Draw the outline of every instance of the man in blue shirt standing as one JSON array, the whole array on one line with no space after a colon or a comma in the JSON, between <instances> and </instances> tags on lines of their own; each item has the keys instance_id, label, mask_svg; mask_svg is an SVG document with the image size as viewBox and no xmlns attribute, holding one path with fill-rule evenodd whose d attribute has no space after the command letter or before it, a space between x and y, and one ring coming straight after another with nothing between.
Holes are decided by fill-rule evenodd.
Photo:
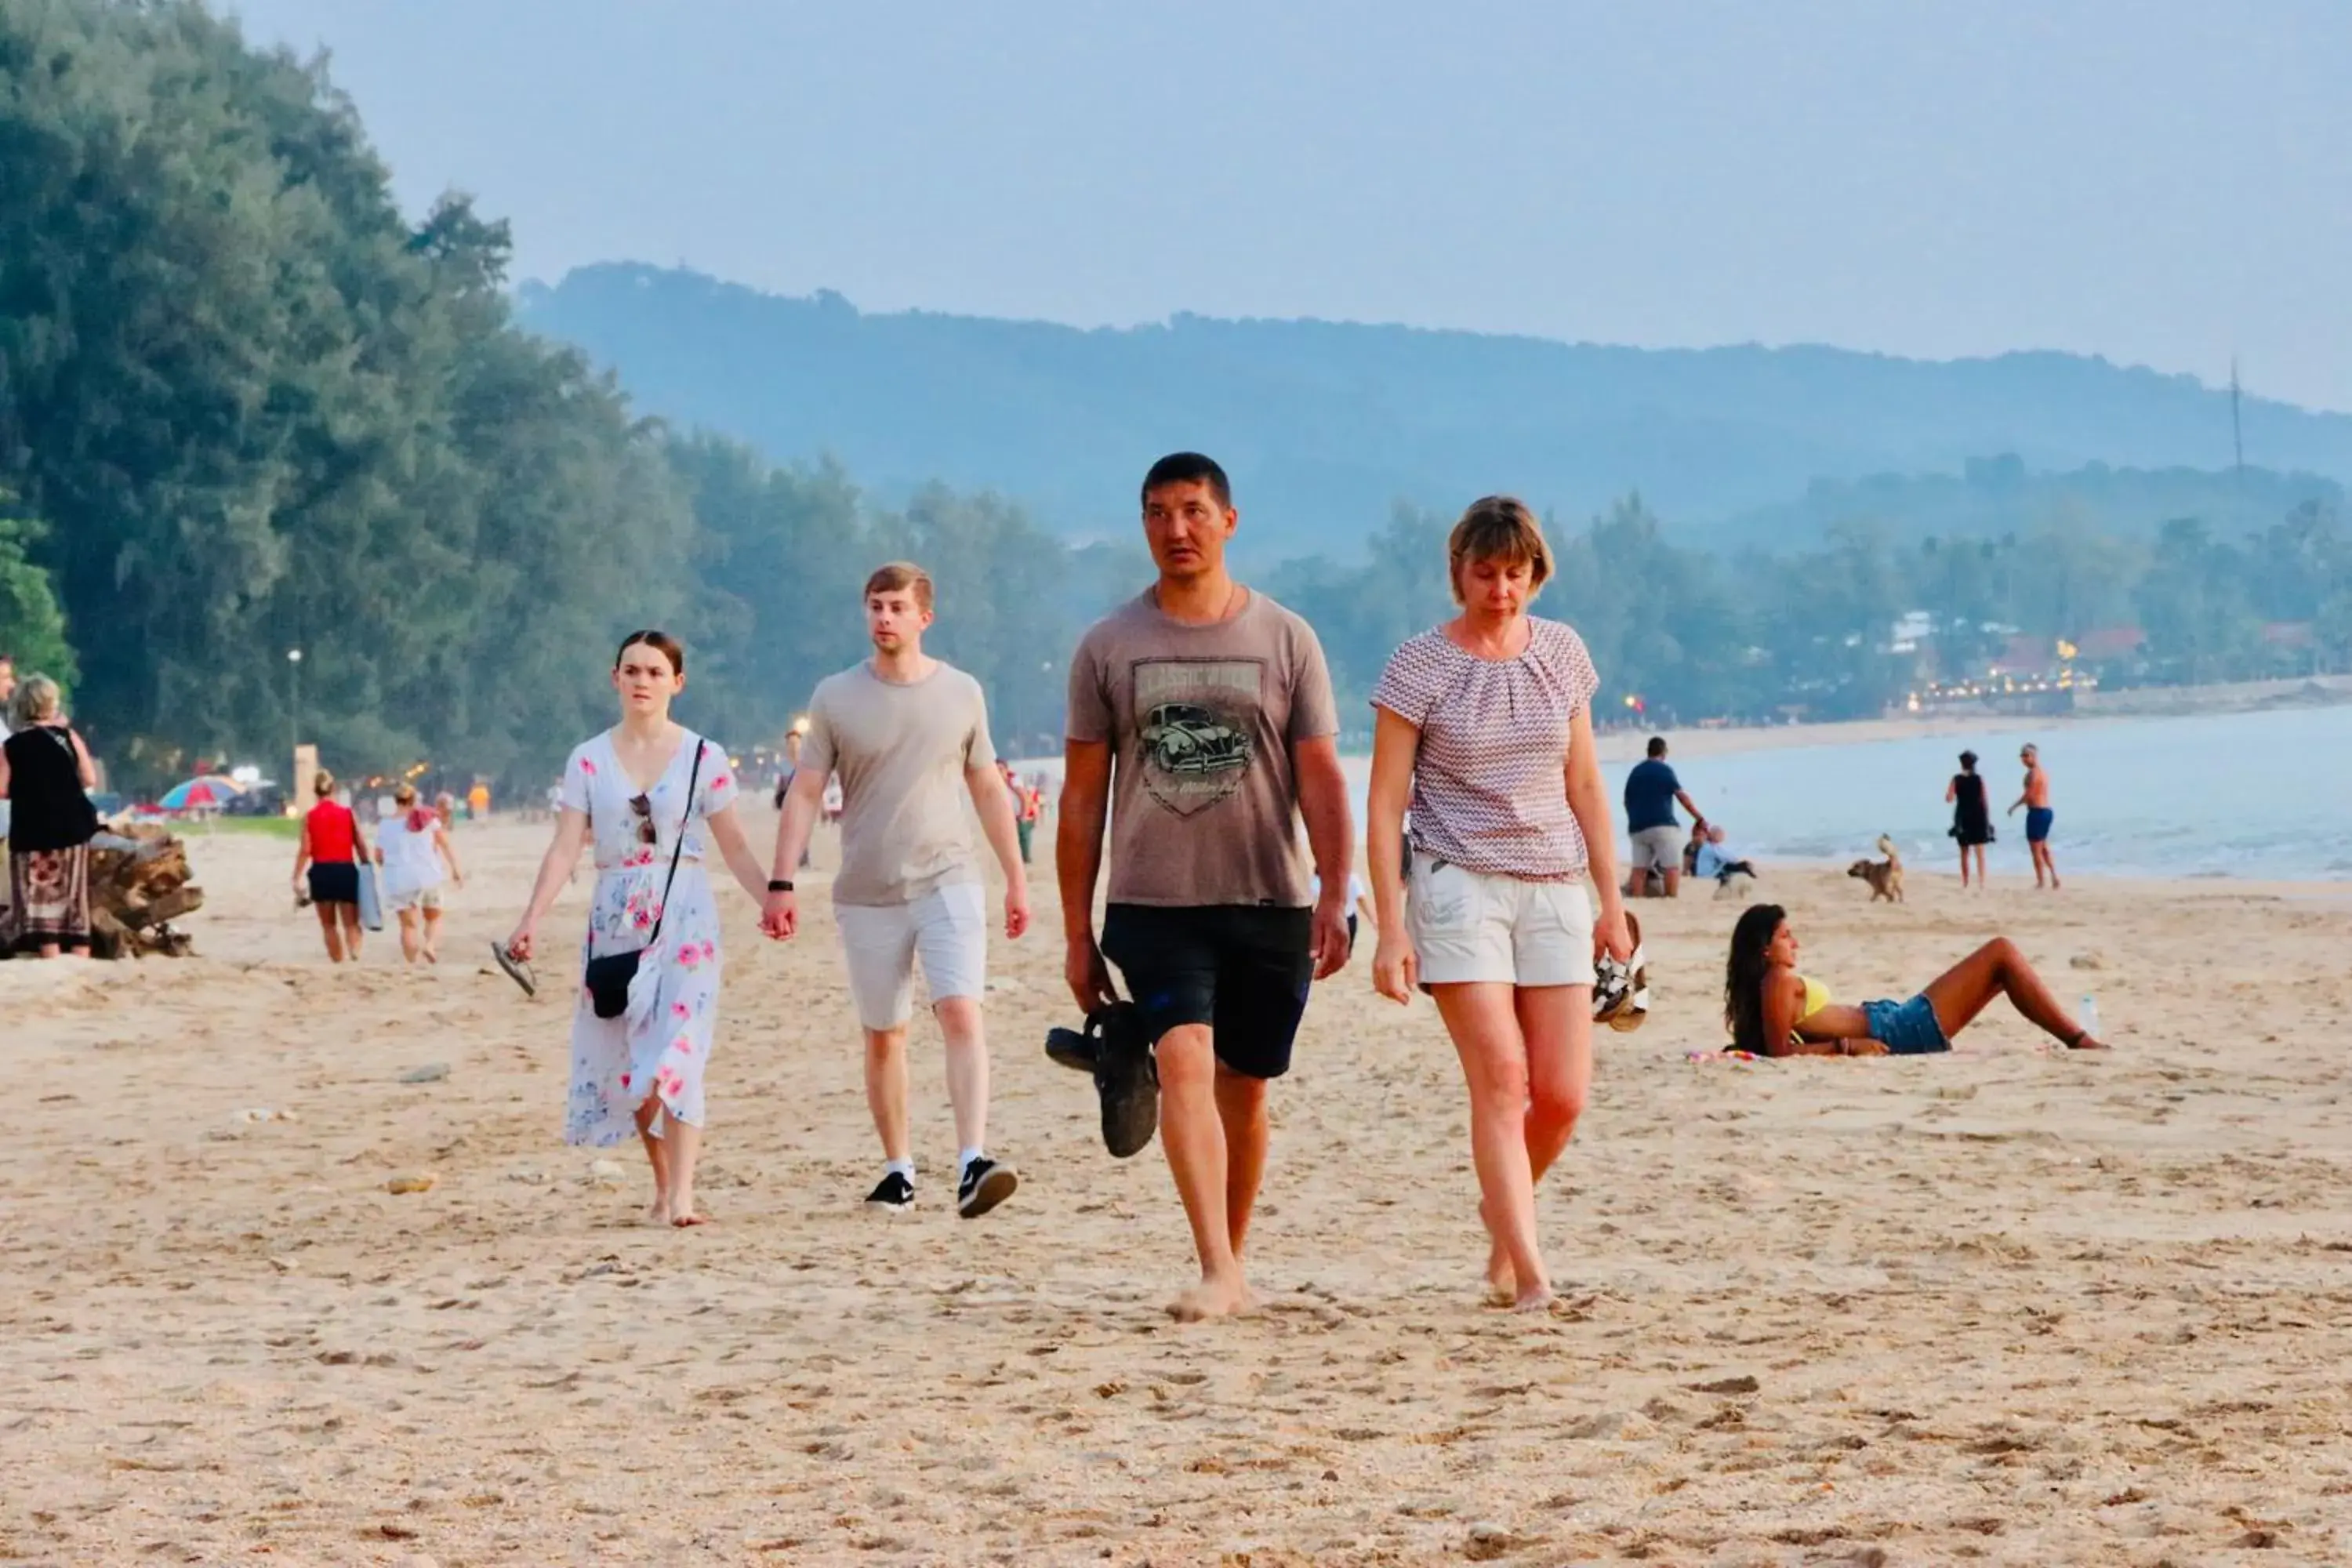
<instances>
[{"instance_id":1,"label":"man in blue shirt standing","mask_svg":"<svg viewBox=\"0 0 2352 1568\"><path fill-rule=\"evenodd\" d=\"M1647 759L1632 769L1624 784L1623 801L1632 848L1625 894L1629 897L1649 897L1651 872L1660 875L1664 897L1676 897L1682 871L1681 858L1683 837L1675 813L1677 801L1690 815L1696 826L1705 827L1706 820L1664 760L1668 746L1664 737L1652 737L1647 745Z\"/></svg>"}]
</instances>

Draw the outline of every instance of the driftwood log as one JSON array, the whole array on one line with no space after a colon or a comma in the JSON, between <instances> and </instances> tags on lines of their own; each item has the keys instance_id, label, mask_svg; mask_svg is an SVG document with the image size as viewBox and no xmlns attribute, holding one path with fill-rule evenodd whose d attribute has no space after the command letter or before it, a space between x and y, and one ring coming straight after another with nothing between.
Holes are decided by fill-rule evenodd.
<instances>
[{"instance_id":1,"label":"driftwood log","mask_svg":"<svg viewBox=\"0 0 2352 1568\"><path fill-rule=\"evenodd\" d=\"M164 828L146 825L102 831L92 846L89 859L91 956L108 960L159 953L178 958L192 950L191 938L170 924L203 906L203 889L193 884L184 843Z\"/></svg>"}]
</instances>

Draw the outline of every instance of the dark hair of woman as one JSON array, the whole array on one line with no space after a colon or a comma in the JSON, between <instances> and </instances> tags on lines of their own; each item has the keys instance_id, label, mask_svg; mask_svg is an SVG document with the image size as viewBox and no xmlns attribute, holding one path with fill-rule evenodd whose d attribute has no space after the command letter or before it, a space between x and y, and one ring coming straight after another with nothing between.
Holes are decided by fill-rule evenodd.
<instances>
[{"instance_id":1,"label":"dark hair of woman","mask_svg":"<svg viewBox=\"0 0 2352 1568\"><path fill-rule=\"evenodd\" d=\"M631 647L648 647L661 653L669 662L672 675L683 675L686 670L684 649L677 640L665 632L656 629L643 629L630 633L622 642L615 657L614 668L618 668Z\"/></svg>"},{"instance_id":2,"label":"dark hair of woman","mask_svg":"<svg viewBox=\"0 0 2352 1568\"><path fill-rule=\"evenodd\" d=\"M1771 1054L1764 1035L1763 990L1770 962L1766 952L1786 916L1782 907L1769 903L1749 906L1738 921L1730 940L1725 994L1725 1020L1731 1031L1734 1047L1761 1055Z\"/></svg>"}]
</instances>

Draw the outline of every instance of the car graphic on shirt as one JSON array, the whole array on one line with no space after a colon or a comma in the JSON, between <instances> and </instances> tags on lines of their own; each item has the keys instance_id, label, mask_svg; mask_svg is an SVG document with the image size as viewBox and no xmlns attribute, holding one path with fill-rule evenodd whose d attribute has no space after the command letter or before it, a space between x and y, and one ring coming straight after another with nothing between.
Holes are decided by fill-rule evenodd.
<instances>
[{"instance_id":1,"label":"car graphic on shirt","mask_svg":"<svg viewBox=\"0 0 2352 1568\"><path fill-rule=\"evenodd\" d=\"M1139 734L1155 767L1176 776L1212 774L1245 767L1250 758L1248 735L1228 725L1209 709L1187 703L1164 703L1150 709Z\"/></svg>"}]
</instances>

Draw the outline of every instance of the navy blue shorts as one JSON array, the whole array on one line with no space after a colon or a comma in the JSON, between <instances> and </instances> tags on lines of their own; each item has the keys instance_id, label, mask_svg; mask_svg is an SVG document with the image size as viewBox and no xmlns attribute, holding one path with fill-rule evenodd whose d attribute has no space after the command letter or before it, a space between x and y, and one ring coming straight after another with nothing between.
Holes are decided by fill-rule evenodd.
<instances>
[{"instance_id":1,"label":"navy blue shorts","mask_svg":"<svg viewBox=\"0 0 2352 1568\"><path fill-rule=\"evenodd\" d=\"M1107 909L1100 945L1106 958L1119 970L1153 1044L1173 1028L1192 1025L1211 1026L1217 1060L1235 1074L1268 1080L1286 1073L1313 979L1312 910L1250 906L1160 907L1115 903Z\"/></svg>"},{"instance_id":2,"label":"navy blue shorts","mask_svg":"<svg viewBox=\"0 0 2352 1568\"><path fill-rule=\"evenodd\" d=\"M351 862L314 862L308 869L307 879L311 900L314 905L357 905L360 901L359 873L357 864Z\"/></svg>"},{"instance_id":3,"label":"navy blue shorts","mask_svg":"<svg viewBox=\"0 0 2352 1568\"><path fill-rule=\"evenodd\" d=\"M2029 807L2026 816L2026 837L2029 843L2042 843L2048 839L2054 819L2054 810L2045 807Z\"/></svg>"},{"instance_id":4,"label":"navy blue shorts","mask_svg":"<svg viewBox=\"0 0 2352 1568\"><path fill-rule=\"evenodd\" d=\"M1928 998L1923 994L1901 1004L1889 1000L1868 1001L1863 1005L1870 1037L1885 1045L1891 1054L1930 1054L1948 1051L1951 1047Z\"/></svg>"}]
</instances>

